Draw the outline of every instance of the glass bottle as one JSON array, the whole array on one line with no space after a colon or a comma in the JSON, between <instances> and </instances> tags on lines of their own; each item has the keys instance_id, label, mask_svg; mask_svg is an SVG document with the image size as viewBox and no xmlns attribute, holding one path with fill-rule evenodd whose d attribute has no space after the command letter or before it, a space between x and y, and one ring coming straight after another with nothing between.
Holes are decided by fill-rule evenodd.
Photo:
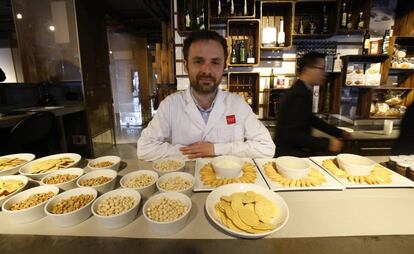
<instances>
[{"instance_id":1,"label":"glass bottle","mask_svg":"<svg viewBox=\"0 0 414 254\"><path fill-rule=\"evenodd\" d=\"M230 15L233 16L235 12L234 5L234 1L232 0L230 2Z\"/></svg>"},{"instance_id":2,"label":"glass bottle","mask_svg":"<svg viewBox=\"0 0 414 254\"><path fill-rule=\"evenodd\" d=\"M233 39L232 45L231 60L230 59L231 64L236 64L238 63L237 52L236 43Z\"/></svg>"},{"instance_id":3,"label":"glass bottle","mask_svg":"<svg viewBox=\"0 0 414 254\"><path fill-rule=\"evenodd\" d=\"M243 15L246 16L247 16L247 0L244 0L243 9Z\"/></svg>"},{"instance_id":4,"label":"glass bottle","mask_svg":"<svg viewBox=\"0 0 414 254\"><path fill-rule=\"evenodd\" d=\"M284 47L285 45L285 39L284 26L284 22L283 17L280 17L280 21L278 37L277 42L278 42L278 46L280 47Z\"/></svg>"},{"instance_id":5,"label":"glass bottle","mask_svg":"<svg viewBox=\"0 0 414 254\"><path fill-rule=\"evenodd\" d=\"M388 54L389 43L390 35L390 30L386 29L383 37L382 50L382 54Z\"/></svg>"},{"instance_id":6,"label":"glass bottle","mask_svg":"<svg viewBox=\"0 0 414 254\"><path fill-rule=\"evenodd\" d=\"M247 63L254 64L255 62L254 47L252 43L249 48L247 60Z\"/></svg>"},{"instance_id":7,"label":"glass bottle","mask_svg":"<svg viewBox=\"0 0 414 254\"><path fill-rule=\"evenodd\" d=\"M201 30L205 30L205 15L204 8L203 6L201 11L200 18L200 24L199 29Z\"/></svg>"},{"instance_id":8,"label":"glass bottle","mask_svg":"<svg viewBox=\"0 0 414 254\"><path fill-rule=\"evenodd\" d=\"M345 1L342 5L341 16L341 28L346 28L347 26L347 16L346 5Z\"/></svg>"},{"instance_id":9,"label":"glass bottle","mask_svg":"<svg viewBox=\"0 0 414 254\"><path fill-rule=\"evenodd\" d=\"M363 54L369 54L370 44L370 34L368 30L367 30L364 35L363 51Z\"/></svg>"},{"instance_id":10,"label":"glass bottle","mask_svg":"<svg viewBox=\"0 0 414 254\"><path fill-rule=\"evenodd\" d=\"M326 5L324 5L323 8L323 13L322 28L322 33L326 34L327 32L328 34L328 16L326 8Z\"/></svg>"},{"instance_id":11,"label":"glass bottle","mask_svg":"<svg viewBox=\"0 0 414 254\"><path fill-rule=\"evenodd\" d=\"M352 29L353 26L352 25L351 14L349 13L347 17L347 27L348 29Z\"/></svg>"},{"instance_id":12,"label":"glass bottle","mask_svg":"<svg viewBox=\"0 0 414 254\"><path fill-rule=\"evenodd\" d=\"M303 20L301 17L299 21L299 26L298 30L299 34L303 34L304 33L304 29Z\"/></svg>"},{"instance_id":13,"label":"glass bottle","mask_svg":"<svg viewBox=\"0 0 414 254\"><path fill-rule=\"evenodd\" d=\"M363 29L364 27L363 12L360 12L359 15L359 17L357 25L357 29Z\"/></svg>"},{"instance_id":14,"label":"glass bottle","mask_svg":"<svg viewBox=\"0 0 414 254\"><path fill-rule=\"evenodd\" d=\"M185 18L185 26L186 30L190 30L191 28L191 18L190 13L188 8L186 9Z\"/></svg>"},{"instance_id":15,"label":"glass bottle","mask_svg":"<svg viewBox=\"0 0 414 254\"><path fill-rule=\"evenodd\" d=\"M271 69L270 80L269 85L270 89L274 88L274 79L275 77L273 68Z\"/></svg>"},{"instance_id":16,"label":"glass bottle","mask_svg":"<svg viewBox=\"0 0 414 254\"><path fill-rule=\"evenodd\" d=\"M314 22L312 17L311 16L309 24L310 28L309 32L313 35L315 33L316 27L315 22Z\"/></svg>"},{"instance_id":17,"label":"glass bottle","mask_svg":"<svg viewBox=\"0 0 414 254\"><path fill-rule=\"evenodd\" d=\"M217 15L220 16L221 14L221 0L218 0L218 2Z\"/></svg>"},{"instance_id":18,"label":"glass bottle","mask_svg":"<svg viewBox=\"0 0 414 254\"><path fill-rule=\"evenodd\" d=\"M240 58L239 61L241 64L245 64L246 62L246 57L247 57L246 53L246 49L245 40L240 40L239 57Z\"/></svg>"}]
</instances>

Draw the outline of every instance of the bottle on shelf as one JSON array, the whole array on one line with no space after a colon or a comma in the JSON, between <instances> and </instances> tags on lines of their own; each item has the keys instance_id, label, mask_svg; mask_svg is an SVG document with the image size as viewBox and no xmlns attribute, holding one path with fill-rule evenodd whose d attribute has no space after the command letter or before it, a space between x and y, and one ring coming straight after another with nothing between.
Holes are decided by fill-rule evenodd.
<instances>
[{"instance_id":1,"label":"bottle on shelf","mask_svg":"<svg viewBox=\"0 0 414 254\"><path fill-rule=\"evenodd\" d=\"M347 26L347 17L346 4L344 1L342 5L341 16L341 28L345 29Z\"/></svg>"},{"instance_id":2,"label":"bottle on shelf","mask_svg":"<svg viewBox=\"0 0 414 254\"><path fill-rule=\"evenodd\" d=\"M240 40L239 43L240 43L239 50L239 63L244 64L246 63L247 58L246 49L246 45L245 40Z\"/></svg>"},{"instance_id":3,"label":"bottle on shelf","mask_svg":"<svg viewBox=\"0 0 414 254\"><path fill-rule=\"evenodd\" d=\"M300 34L304 34L304 30L303 19L301 18L300 17L299 22L298 33Z\"/></svg>"},{"instance_id":4,"label":"bottle on shelf","mask_svg":"<svg viewBox=\"0 0 414 254\"><path fill-rule=\"evenodd\" d=\"M323 6L322 24L322 32L323 34L327 34L328 32L328 16L326 8L326 5Z\"/></svg>"},{"instance_id":5,"label":"bottle on shelf","mask_svg":"<svg viewBox=\"0 0 414 254\"><path fill-rule=\"evenodd\" d=\"M363 12L361 12L360 11L357 25L357 29L363 29L364 27Z\"/></svg>"},{"instance_id":6,"label":"bottle on shelf","mask_svg":"<svg viewBox=\"0 0 414 254\"><path fill-rule=\"evenodd\" d=\"M323 113L330 113L331 94L330 89L330 82L327 82L325 89L326 88L325 100L324 104Z\"/></svg>"},{"instance_id":7,"label":"bottle on shelf","mask_svg":"<svg viewBox=\"0 0 414 254\"><path fill-rule=\"evenodd\" d=\"M199 29L201 30L205 30L205 19L206 21L205 16L204 7L202 7L200 16L199 21L200 19L200 24Z\"/></svg>"},{"instance_id":8,"label":"bottle on shelf","mask_svg":"<svg viewBox=\"0 0 414 254\"><path fill-rule=\"evenodd\" d=\"M352 24L351 13L348 13L347 20L347 26L346 24L347 29L352 29L353 25Z\"/></svg>"},{"instance_id":9,"label":"bottle on shelf","mask_svg":"<svg viewBox=\"0 0 414 254\"><path fill-rule=\"evenodd\" d=\"M218 0L217 15L218 16L222 15L221 14L221 10L222 12L221 7L221 0Z\"/></svg>"},{"instance_id":10,"label":"bottle on shelf","mask_svg":"<svg viewBox=\"0 0 414 254\"><path fill-rule=\"evenodd\" d=\"M254 48L253 43L251 43L249 49L247 59L247 63L252 64L256 63L255 62Z\"/></svg>"},{"instance_id":11,"label":"bottle on shelf","mask_svg":"<svg viewBox=\"0 0 414 254\"><path fill-rule=\"evenodd\" d=\"M187 7L185 14L185 28L186 30L190 30L191 28L191 18L190 13L188 8Z\"/></svg>"},{"instance_id":12,"label":"bottle on shelf","mask_svg":"<svg viewBox=\"0 0 414 254\"><path fill-rule=\"evenodd\" d=\"M231 64L237 64L238 62L237 46L237 44L235 40L234 41L233 39L232 44L231 59L231 61L230 59Z\"/></svg>"},{"instance_id":13,"label":"bottle on shelf","mask_svg":"<svg viewBox=\"0 0 414 254\"><path fill-rule=\"evenodd\" d=\"M390 35L390 30L386 29L383 37L382 44L382 54L388 54L389 43Z\"/></svg>"},{"instance_id":14,"label":"bottle on shelf","mask_svg":"<svg viewBox=\"0 0 414 254\"><path fill-rule=\"evenodd\" d=\"M276 46L276 42L277 38L276 37L277 33L277 29L273 26L271 26L269 25L269 21L270 17L268 15L267 17L266 26L263 28L262 33L262 46L267 47L272 47Z\"/></svg>"},{"instance_id":15,"label":"bottle on shelf","mask_svg":"<svg viewBox=\"0 0 414 254\"><path fill-rule=\"evenodd\" d=\"M284 47L285 45L285 40L284 25L284 21L282 15L280 18L279 31L277 41L279 47Z\"/></svg>"},{"instance_id":16,"label":"bottle on shelf","mask_svg":"<svg viewBox=\"0 0 414 254\"><path fill-rule=\"evenodd\" d=\"M247 16L247 0L244 0L243 7L243 15L246 16Z\"/></svg>"},{"instance_id":17,"label":"bottle on shelf","mask_svg":"<svg viewBox=\"0 0 414 254\"><path fill-rule=\"evenodd\" d=\"M230 16L233 16L235 14L234 1L235 0L230 0Z\"/></svg>"},{"instance_id":18,"label":"bottle on shelf","mask_svg":"<svg viewBox=\"0 0 414 254\"><path fill-rule=\"evenodd\" d=\"M370 34L368 30L367 29L364 35L363 48L363 52L361 53L365 54L369 54L370 44Z\"/></svg>"},{"instance_id":19,"label":"bottle on shelf","mask_svg":"<svg viewBox=\"0 0 414 254\"><path fill-rule=\"evenodd\" d=\"M272 67L269 82L269 87L270 89L274 88L274 79L275 77L273 68Z\"/></svg>"},{"instance_id":20,"label":"bottle on shelf","mask_svg":"<svg viewBox=\"0 0 414 254\"><path fill-rule=\"evenodd\" d=\"M309 32L311 35L315 34L316 26L314 20L313 22L313 17L310 17L309 26Z\"/></svg>"}]
</instances>

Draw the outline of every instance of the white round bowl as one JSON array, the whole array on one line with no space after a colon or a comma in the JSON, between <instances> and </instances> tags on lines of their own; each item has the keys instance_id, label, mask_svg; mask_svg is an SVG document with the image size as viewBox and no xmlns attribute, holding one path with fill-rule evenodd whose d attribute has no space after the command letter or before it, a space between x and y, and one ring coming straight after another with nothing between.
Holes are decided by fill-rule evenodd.
<instances>
[{"instance_id":1,"label":"white round bowl","mask_svg":"<svg viewBox=\"0 0 414 254\"><path fill-rule=\"evenodd\" d=\"M231 234L237 237L246 238L261 238L265 236L269 235L279 230L285 226L289 218L289 209L285 201L279 194L275 193L267 188L253 184L239 183L229 184L221 186L217 188L208 195L206 200L205 207L208 215L213 222L221 228ZM263 196L272 202L278 207L279 215L277 218L272 219L271 223L276 226L273 230L262 233L252 234L241 232L236 231L226 227L227 226L222 225L218 218L216 218L215 213L215 205L219 202L222 196L230 196L234 193L239 192L246 192L248 191L253 191Z\"/></svg>"},{"instance_id":2,"label":"white round bowl","mask_svg":"<svg viewBox=\"0 0 414 254\"><path fill-rule=\"evenodd\" d=\"M117 171L118 171L120 166L121 160L121 158L117 156L103 156L90 161L88 164L88 168L89 168L92 170L107 169L111 169ZM101 162L103 162L106 161L113 163L111 166L101 167L95 167L94 165Z\"/></svg>"},{"instance_id":3,"label":"white round bowl","mask_svg":"<svg viewBox=\"0 0 414 254\"><path fill-rule=\"evenodd\" d=\"M160 176L168 173L180 171L183 171L185 166L185 162L182 158L176 157L169 157L167 158L161 159L153 162L153 170L157 172ZM180 165L179 167L175 168L162 170L158 168L158 165L163 162L168 161L168 160L172 160L177 161Z\"/></svg>"},{"instance_id":4,"label":"white round bowl","mask_svg":"<svg viewBox=\"0 0 414 254\"><path fill-rule=\"evenodd\" d=\"M300 179L308 175L308 174L310 170L310 166L308 162L301 158L290 156L282 156L275 159L275 163L278 171L284 176L291 179Z\"/></svg>"},{"instance_id":5,"label":"white round bowl","mask_svg":"<svg viewBox=\"0 0 414 254\"><path fill-rule=\"evenodd\" d=\"M139 171L134 171L127 174L121 178L120 183L121 187L124 188L128 188L133 189L139 192L141 195L143 199L148 199L156 190L156 183L158 179L158 174L155 172L151 170L137 170ZM154 177L154 182L149 185L142 187L138 188L130 187L126 186L126 183L129 179L137 177L144 174L149 175Z\"/></svg>"},{"instance_id":6,"label":"white round bowl","mask_svg":"<svg viewBox=\"0 0 414 254\"><path fill-rule=\"evenodd\" d=\"M76 183L77 179L83 175L84 174L84 170L80 168L66 168L56 171L55 171L47 175L41 179L41 184L46 185L50 185L55 186L64 191L75 188L77 187ZM62 174L77 175L77 177L69 181L57 184L49 184L45 183L45 180L50 177L52 177L58 175L64 175Z\"/></svg>"},{"instance_id":7,"label":"white round bowl","mask_svg":"<svg viewBox=\"0 0 414 254\"><path fill-rule=\"evenodd\" d=\"M80 223L87 219L91 214L91 206L93 202L96 198L98 194L94 188L88 187L83 187L81 188L76 188L62 193L56 196L49 201L44 208L44 211L51 222L57 226L62 227L67 227L75 225ZM89 203L77 210L68 213L62 214L54 214L49 212L53 205L63 199L67 199L73 196L82 195L80 194L85 194L85 195L89 194L93 195L93 199Z\"/></svg>"},{"instance_id":8,"label":"white round bowl","mask_svg":"<svg viewBox=\"0 0 414 254\"><path fill-rule=\"evenodd\" d=\"M26 164L19 169L19 173L35 180L39 180L39 181L45 176L54 171L50 171L42 173L31 173L32 167L32 165L37 163L40 162L52 159L56 159L66 157L68 157L75 161L63 168L68 168L73 167L77 165L81 159L81 157L79 154L71 153L60 153L62 154L57 154L44 157L37 159Z\"/></svg>"},{"instance_id":9,"label":"white round bowl","mask_svg":"<svg viewBox=\"0 0 414 254\"><path fill-rule=\"evenodd\" d=\"M212 165L215 172L218 177L223 178L234 178L239 176L242 170L243 164L243 160L240 158L235 156L225 155L223 156L219 156L212 159Z\"/></svg>"},{"instance_id":10,"label":"white round bowl","mask_svg":"<svg viewBox=\"0 0 414 254\"><path fill-rule=\"evenodd\" d=\"M376 163L373 161L365 157L353 154L344 154L346 153L337 155L337 157L338 163L340 168L344 170L350 175L356 176L360 176L369 175L373 168Z\"/></svg>"},{"instance_id":11,"label":"white round bowl","mask_svg":"<svg viewBox=\"0 0 414 254\"><path fill-rule=\"evenodd\" d=\"M24 191L16 195L4 202L2 206L2 210L13 222L20 223L28 223L37 220L46 216L44 211L44 207L49 200L45 201L34 206L26 209L13 211L10 208L12 204L22 201L29 197L31 195L38 193L46 193L50 191L54 193L54 197L59 193L59 189L54 186L39 186Z\"/></svg>"},{"instance_id":12,"label":"white round bowl","mask_svg":"<svg viewBox=\"0 0 414 254\"><path fill-rule=\"evenodd\" d=\"M8 176L0 176L0 179L3 180L19 180L23 182L23 185L18 189L12 193L8 195L0 197L0 206L8 199L25 189L27 185L29 180L27 177L19 175L12 175Z\"/></svg>"},{"instance_id":13,"label":"white round bowl","mask_svg":"<svg viewBox=\"0 0 414 254\"><path fill-rule=\"evenodd\" d=\"M17 158L22 159L27 161L28 162L19 165L12 168L7 169L3 170L0 170L0 176L7 175L12 175L18 173L20 168L31 161L35 158L35 155L30 153L21 153L17 154L13 154L2 156L1 155L0 159L11 158Z\"/></svg>"},{"instance_id":14,"label":"white round bowl","mask_svg":"<svg viewBox=\"0 0 414 254\"><path fill-rule=\"evenodd\" d=\"M149 224L153 231L161 235L170 235L175 233L179 231L185 227L188 218L192 207L191 199L187 196L181 193L173 192L165 192L153 196L144 204L143 209L143 214L145 219ZM187 211L180 217L175 220L167 222L159 222L151 219L147 216L146 211L149 205L154 202L157 202L164 198L166 198L179 200L183 203L188 207Z\"/></svg>"},{"instance_id":15,"label":"white round bowl","mask_svg":"<svg viewBox=\"0 0 414 254\"><path fill-rule=\"evenodd\" d=\"M109 169L100 169L102 170L98 170L87 173L77 179L76 184L79 187L91 187L95 189L101 194L102 194L114 189L116 183L117 173L115 170ZM88 179L100 177L100 176L109 177L113 178L111 180L103 184L92 186L85 186L81 185L81 182Z\"/></svg>"},{"instance_id":16,"label":"white round bowl","mask_svg":"<svg viewBox=\"0 0 414 254\"><path fill-rule=\"evenodd\" d=\"M115 228L120 228L125 226L133 221L136 217L141 199L140 193L132 189L118 189L111 191L104 194L97 199L95 201L92 205L91 210L96 219L105 227L114 229ZM129 209L119 214L110 216L105 216L97 214L98 205L105 199L114 196L130 196L134 198L134 205Z\"/></svg>"},{"instance_id":17,"label":"white round bowl","mask_svg":"<svg viewBox=\"0 0 414 254\"><path fill-rule=\"evenodd\" d=\"M172 172L174 173L169 173L164 175L160 177L156 183L157 188L161 193L169 191L178 192L186 195L190 197L192 195L193 187L194 189L195 180L194 176L188 173L182 172ZM171 178L177 178L175 177L179 177L187 180L191 182L191 186L185 189L181 190L170 190L164 189L159 185L162 183L166 181Z\"/></svg>"}]
</instances>

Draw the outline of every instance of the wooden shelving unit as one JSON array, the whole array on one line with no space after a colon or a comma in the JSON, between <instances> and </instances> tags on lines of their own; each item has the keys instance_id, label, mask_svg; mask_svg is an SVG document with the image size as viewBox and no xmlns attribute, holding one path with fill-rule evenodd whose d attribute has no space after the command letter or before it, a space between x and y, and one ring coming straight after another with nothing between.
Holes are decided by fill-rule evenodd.
<instances>
[{"instance_id":1,"label":"wooden shelving unit","mask_svg":"<svg viewBox=\"0 0 414 254\"><path fill-rule=\"evenodd\" d=\"M210 8L208 0L177 0L177 28L178 28L177 32L182 36L186 36L193 31L200 30L197 26L197 16L201 15L201 10L204 9L205 17L205 30L208 30L210 27ZM185 25L186 11L189 10L191 21L191 25L190 29L186 29Z\"/></svg>"},{"instance_id":2,"label":"wooden shelving unit","mask_svg":"<svg viewBox=\"0 0 414 254\"><path fill-rule=\"evenodd\" d=\"M252 109L257 115L259 111L259 96L260 88L259 90L260 82L260 73L252 72L228 72L228 91L236 93L244 97L246 101L252 108Z\"/></svg>"},{"instance_id":3,"label":"wooden shelving unit","mask_svg":"<svg viewBox=\"0 0 414 254\"><path fill-rule=\"evenodd\" d=\"M295 7L294 34L295 38L304 38L308 39L319 38L324 38L329 37L335 35L337 29L337 25L338 5L337 1L297 1ZM326 12L328 16L328 31L324 34L322 29L323 19L323 6L326 6ZM310 24L311 17L316 26L315 34L310 34ZM299 20L302 19L304 27L304 34L299 34Z\"/></svg>"},{"instance_id":4,"label":"wooden shelving unit","mask_svg":"<svg viewBox=\"0 0 414 254\"><path fill-rule=\"evenodd\" d=\"M211 9L211 23L215 23L223 21L230 19L255 19L255 0L245 0L247 13L248 14L244 15L244 1L237 0L233 0L234 6L234 15L230 15L230 1L229 3L225 0L209 0L209 4ZM218 5L219 1L221 6L221 15L218 14Z\"/></svg>"},{"instance_id":5,"label":"wooden shelving unit","mask_svg":"<svg viewBox=\"0 0 414 254\"><path fill-rule=\"evenodd\" d=\"M370 13L372 4L372 0L344 0L340 1L338 5L337 18L338 16L337 23L338 33L352 34L353 33L362 33L369 28L370 18ZM341 18L342 2L346 2L347 13L351 13L351 17L352 27L351 29L345 29L341 27ZM363 16L364 26L362 29L356 29L360 11L363 12Z\"/></svg>"}]
</instances>

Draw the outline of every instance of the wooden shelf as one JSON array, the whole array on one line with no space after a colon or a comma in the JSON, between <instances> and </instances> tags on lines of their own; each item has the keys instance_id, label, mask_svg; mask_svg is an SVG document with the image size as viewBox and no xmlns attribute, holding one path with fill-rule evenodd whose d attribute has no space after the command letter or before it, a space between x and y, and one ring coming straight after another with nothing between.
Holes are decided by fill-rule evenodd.
<instances>
[{"instance_id":1,"label":"wooden shelf","mask_svg":"<svg viewBox=\"0 0 414 254\"><path fill-rule=\"evenodd\" d=\"M328 34L294 34L293 36L293 40L300 39L325 39L336 35L335 33L332 33Z\"/></svg>"},{"instance_id":2,"label":"wooden shelf","mask_svg":"<svg viewBox=\"0 0 414 254\"><path fill-rule=\"evenodd\" d=\"M413 90L414 88L408 87L391 86L390 86L381 86L373 88L376 90L406 90L410 91L408 90Z\"/></svg>"},{"instance_id":3,"label":"wooden shelf","mask_svg":"<svg viewBox=\"0 0 414 254\"><path fill-rule=\"evenodd\" d=\"M375 63L382 62L386 61L389 57L388 55L382 54L368 54L366 55L349 55L341 56L340 58L344 61L350 62L369 63Z\"/></svg>"},{"instance_id":4,"label":"wooden shelf","mask_svg":"<svg viewBox=\"0 0 414 254\"><path fill-rule=\"evenodd\" d=\"M372 0L347 0L346 3L346 7L347 13L351 14L352 29L345 29L341 28L341 19L342 3L345 1L338 1L338 16L337 14L338 20L337 25L338 29L338 33L339 33L343 31L351 31L352 33L356 32L358 33L362 33L366 31L363 31L369 29L370 17L372 2ZM357 23L359 18L359 13L363 11L363 16L364 26L362 30L354 29L357 27ZM345 33L348 34L350 33Z\"/></svg>"},{"instance_id":5,"label":"wooden shelf","mask_svg":"<svg viewBox=\"0 0 414 254\"><path fill-rule=\"evenodd\" d=\"M364 29L338 29L337 33L335 34L340 35L362 35L364 34L366 30Z\"/></svg>"},{"instance_id":6,"label":"wooden shelf","mask_svg":"<svg viewBox=\"0 0 414 254\"><path fill-rule=\"evenodd\" d=\"M244 1L241 1L233 0L234 4L235 15L230 15L230 3L226 3L228 2L224 0L221 0L221 13L222 14L218 15L218 0L210 0L209 2L211 9L211 21L212 23L225 21L229 19L254 19L255 17L255 0L246 0L247 6L247 15L243 15L243 7Z\"/></svg>"},{"instance_id":7,"label":"wooden shelf","mask_svg":"<svg viewBox=\"0 0 414 254\"><path fill-rule=\"evenodd\" d=\"M228 72L228 84L227 86L229 91L241 94L245 99L247 103L251 106L253 111L257 114L259 113L259 104L260 82L260 73L256 72Z\"/></svg>"},{"instance_id":8,"label":"wooden shelf","mask_svg":"<svg viewBox=\"0 0 414 254\"><path fill-rule=\"evenodd\" d=\"M210 10L208 1L200 0L177 0L177 32L182 36L188 36L191 32L199 30L196 26L197 26L197 16L201 14L202 7L206 16L204 21L205 25L205 30L208 30L210 27L209 23L210 17ZM187 10L189 10L191 21L191 28L186 30L185 23L185 16Z\"/></svg>"},{"instance_id":9,"label":"wooden shelf","mask_svg":"<svg viewBox=\"0 0 414 254\"><path fill-rule=\"evenodd\" d=\"M294 31L297 31L295 36L305 36L308 38L326 38L331 36L335 34L338 20L337 18L338 14L338 5L337 1L297 1L295 5L295 10ZM328 16L328 31L326 35L322 33L322 29L323 6L326 6L326 12ZM311 17L316 26L316 30L314 35L310 35L309 33L310 26L309 24ZM304 27L304 34L299 34L299 20L302 19Z\"/></svg>"}]
</instances>

